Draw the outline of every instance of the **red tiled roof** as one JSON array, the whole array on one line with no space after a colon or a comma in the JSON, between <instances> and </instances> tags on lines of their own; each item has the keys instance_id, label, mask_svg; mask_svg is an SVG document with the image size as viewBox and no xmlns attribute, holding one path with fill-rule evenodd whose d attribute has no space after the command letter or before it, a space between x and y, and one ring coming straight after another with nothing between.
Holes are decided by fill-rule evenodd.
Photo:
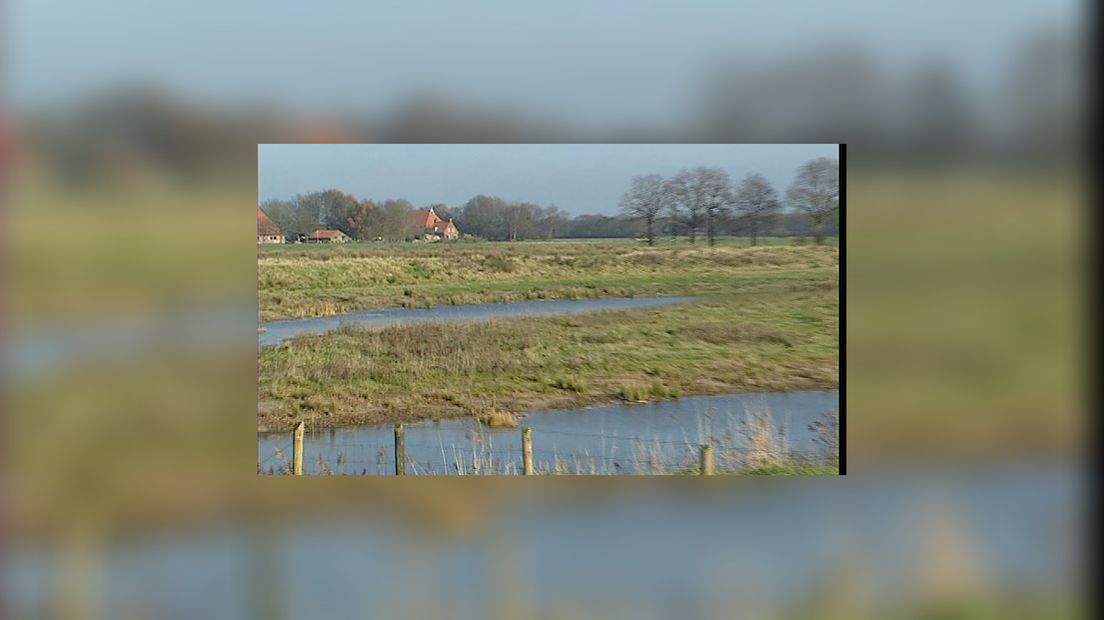
<instances>
[{"instance_id":1,"label":"red tiled roof","mask_svg":"<svg viewBox=\"0 0 1104 620\"><path fill-rule=\"evenodd\" d=\"M275 225L262 209L258 208L257 219L258 235L270 236L279 235L281 234L279 227Z\"/></svg>"},{"instance_id":2,"label":"red tiled roof","mask_svg":"<svg viewBox=\"0 0 1104 620\"><path fill-rule=\"evenodd\" d=\"M340 230L322 229L317 229L310 234L311 238L327 239L331 239L343 234Z\"/></svg>"},{"instance_id":3,"label":"red tiled roof","mask_svg":"<svg viewBox=\"0 0 1104 620\"><path fill-rule=\"evenodd\" d=\"M440 220L436 215L432 208L424 208L418 210L415 215L415 224L417 228L422 229L432 228Z\"/></svg>"}]
</instances>

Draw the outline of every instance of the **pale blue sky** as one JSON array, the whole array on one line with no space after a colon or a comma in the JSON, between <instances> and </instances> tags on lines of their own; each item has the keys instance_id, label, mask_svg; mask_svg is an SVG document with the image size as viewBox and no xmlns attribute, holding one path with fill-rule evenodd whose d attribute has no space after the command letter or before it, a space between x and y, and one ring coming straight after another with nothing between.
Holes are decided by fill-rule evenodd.
<instances>
[{"instance_id":1,"label":"pale blue sky","mask_svg":"<svg viewBox=\"0 0 1104 620\"><path fill-rule=\"evenodd\" d=\"M634 175L656 173L668 176L686 167L702 165L723 167L735 181L752 171L765 175L782 193L800 165L811 158L838 155L837 145L386 145L295 145L260 145L258 154L259 196L262 200L333 188L367 199L404 198L419 206L440 202L458 206L478 193L543 205L554 204L572 213L615 213L619 200Z\"/></svg>"},{"instance_id":2,"label":"pale blue sky","mask_svg":"<svg viewBox=\"0 0 1104 620\"><path fill-rule=\"evenodd\" d=\"M827 50L834 44L853 45L893 76L929 57L947 59L968 84L980 88L1001 75L1032 33L1050 26L1078 24L1084 0L931 0L924 2L789 0L566 0L523 2L508 0L414 0L373 2L268 0L199 0L171 3L142 0L12 0L4 10L5 86L0 97L32 110L46 103L62 103L128 84L158 84L198 102L368 116L399 110L407 98L420 93L439 94L480 107L498 105L581 126L688 119L707 74L715 64L739 61L754 67L777 63L802 50Z\"/></svg>"}]
</instances>

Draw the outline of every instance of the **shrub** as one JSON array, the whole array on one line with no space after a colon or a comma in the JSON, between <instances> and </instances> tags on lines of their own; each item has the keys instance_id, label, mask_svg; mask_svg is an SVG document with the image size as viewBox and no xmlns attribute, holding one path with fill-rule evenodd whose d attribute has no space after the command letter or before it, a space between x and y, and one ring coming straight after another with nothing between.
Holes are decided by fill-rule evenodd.
<instances>
[{"instance_id":1,"label":"shrub","mask_svg":"<svg viewBox=\"0 0 1104 620\"><path fill-rule=\"evenodd\" d=\"M509 412L492 410L483 415L480 419L483 424L490 428L516 428L518 424L517 416Z\"/></svg>"},{"instance_id":2,"label":"shrub","mask_svg":"<svg viewBox=\"0 0 1104 620\"><path fill-rule=\"evenodd\" d=\"M647 402L649 391L647 387L638 384L632 385L622 385L618 392L618 396L623 400L627 402L633 402L640 403Z\"/></svg>"}]
</instances>

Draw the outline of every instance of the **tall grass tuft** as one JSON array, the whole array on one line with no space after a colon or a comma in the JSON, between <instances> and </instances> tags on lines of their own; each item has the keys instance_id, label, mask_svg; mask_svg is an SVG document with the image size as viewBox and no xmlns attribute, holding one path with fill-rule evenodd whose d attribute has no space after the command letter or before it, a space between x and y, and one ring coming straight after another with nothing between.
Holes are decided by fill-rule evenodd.
<instances>
[{"instance_id":1,"label":"tall grass tuft","mask_svg":"<svg viewBox=\"0 0 1104 620\"><path fill-rule=\"evenodd\" d=\"M583 393L587 392L589 385L584 379L576 376L562 376L556 378L551 382L551 386L558 389L572 391L579 393Z\"/></svg>"},{"instance_id":2,"label":"tall grass tuft","mask_svg":"<svg viewBox=\"0 0 1104 620\"><path fill-rule=\"evenodd\" d=\"M636 403L641 403L648 402L649 398L649 390L648 386L641 384L621 385L618 391L618 397L625 402Z\"/></svg>"},{"instance_id":3,"label":"tall grass tuft","mask_svg":"<svg viewBox=\"0 0 1104 620\"><path fill-rule=\"evenodd\" d=\"M747 442L747 446L744 452L745 465L747 469L758 470L781 466L786 464L790 461L788 451L776 432L770 413L763 411L757 412L748 412L743 422L743 432Z\"/></svg>"},{"instance_id":4,"label":"tall grass tuft","mask_svg":"<svg viewBox=\"0 0 1104 620\"><path fill-rule=\"evenodd\" d=\"M492 429L509 428L516 428L518 425L518 420L516 416L509 412L496 410L492 410L484 414L480 419L483 424Z\"/></svg>"}]
</instances>

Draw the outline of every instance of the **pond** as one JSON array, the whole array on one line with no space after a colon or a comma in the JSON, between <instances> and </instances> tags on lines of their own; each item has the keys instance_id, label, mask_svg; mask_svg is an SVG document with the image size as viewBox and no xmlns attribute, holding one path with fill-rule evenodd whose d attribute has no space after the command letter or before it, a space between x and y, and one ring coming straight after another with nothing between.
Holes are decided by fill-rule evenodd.
<instances>
[{"instance_id":1,"label":"pond","mask_svg":"<svg viewBox=\"0 0 1104 620\"><path fill-rule=\"evenodd\" d=\"M617 474L673 473L696 466L700 444L714 444L718 468L738 468L750 448L748 422L764 416L770 421L776 448L813 461L820 457L819 435L809 428L825 414L838 413L838 391L799 391L772 393L747 393L693 397L642 404L610 404L579 409L535 410L520 420L519 428L492 430L471 419L429 421L404 425L407 474L516 473L521 470L521 427L532 428L534 469L538 472ZM394 426L389 424L331 429L306 434L304 445L304 473L368 474L389 475L394 473ZM291 459L291 433L272 433L258 435L258 458L263 470L277 470Z\"/></svg>"},{"instance_id":2,"label":"pond","mask_svg":"<svg viewBox=\"0 0 1104 620\"><path fill-rule=\"evenodd\" d=\"M382 328L394 325L429 322L473 320L507 317L561 315L604 310L615 310L656 307L690 301L693 297L641 297L574 300L555 300L508 303L495 303L410 309L402 308L352 312L335 316L264 322L259 325L264 329L258 336L258 346L277 345L285 339L304 334L319 334L347 325L357 325Z\"/></svg>"}]
</instances>

